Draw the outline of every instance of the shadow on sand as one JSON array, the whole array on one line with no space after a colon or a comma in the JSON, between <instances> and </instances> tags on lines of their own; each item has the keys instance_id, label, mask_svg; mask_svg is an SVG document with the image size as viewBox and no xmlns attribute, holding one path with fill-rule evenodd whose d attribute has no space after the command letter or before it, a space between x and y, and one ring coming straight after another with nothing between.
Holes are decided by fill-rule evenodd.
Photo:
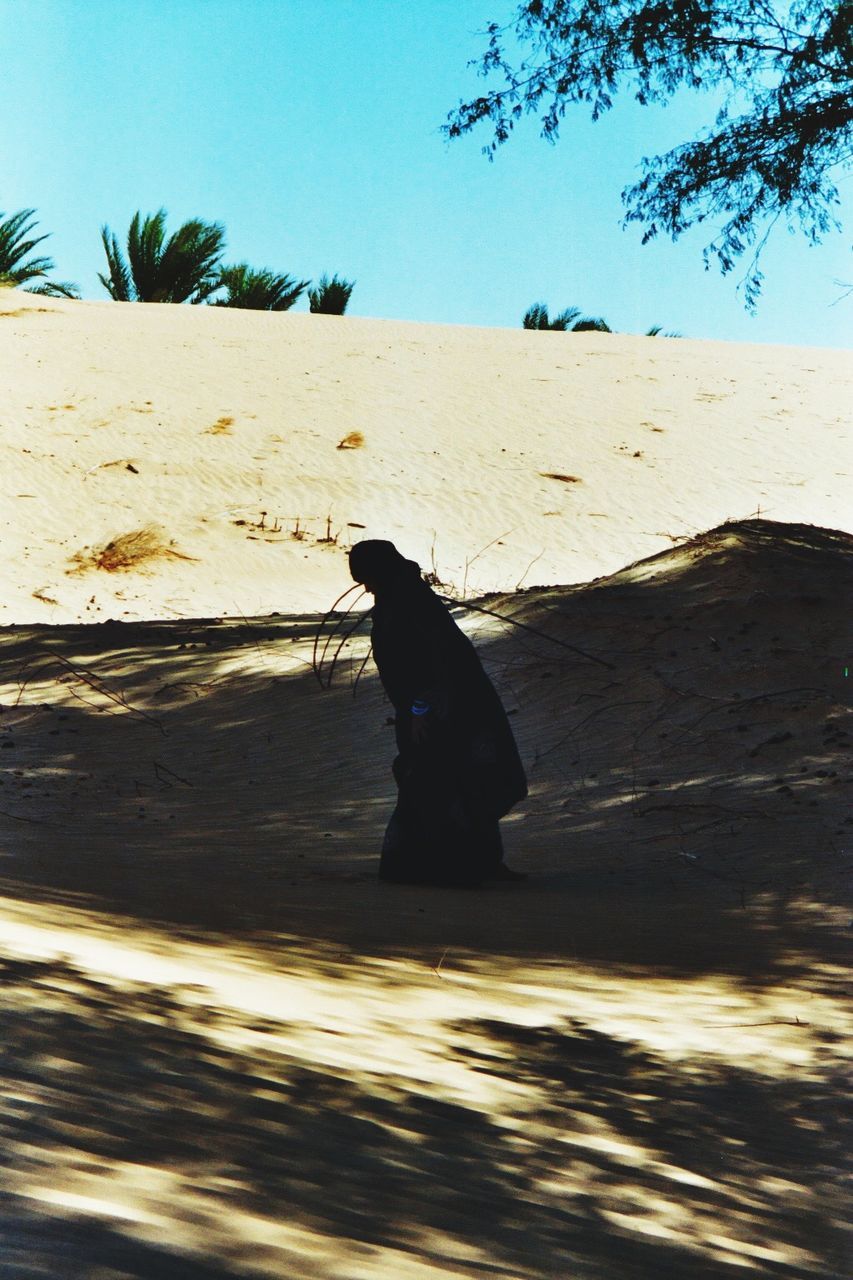
<instances>
[{"instance_id":1,"label":"shadow on sand","mask_svg":"<svg viewBox=\"0 0 853 1280\"><path fill-rule=\"evenodd\" d=\"M534 875L525 888L454 893L377 884L376 847L391 803L392 732L376 680L365 678L353 700L347 663L327 694L305 670L315 618L9 629L1 636L5 671L16 673L21 698L3 695L1 808L7 834L0 892L31 912L36 940L3 948L2 1256L7 1275L213 1279L253 1274L338 1276L717 1277L746 1265L758 1276L827 1277L843 1274L840 1178L845 1148L839 1120L839 1033L831 1017L845 935L842 865L851 840L843 666L853 540L841 534L756 521L724 528L588 588L534 590L486 604L615 662L608 672L529 632L483 631L478 644L509 708L531 779L531 801L506 824L508 859ZM376 1028L399 1025L400 1063L376 1068L301 1039L288 1020L138 978L131 982L43 933L67 903L132 942L134 929L155 925L163 939L252 957L252 973L294 974L321 998L331 982L345 1007L348 975L373 962ZM719 983L759 1001L780 987L824 1000L805 1047L769 1062L721 1049L665 1051L643 1034L550 1004L531 1014L502 983L521 970L557 993L571 991L574 970L618 995L620 984ZM406 1064L408 965L435 977L448 952L470 973L475 997L461 1012L442 988L430 1032L451 1087ZM476 1010L476 975L489 973L488 1011Z\"/></svg>"},{"instance_id":2,"label":"shadow on sand","mask_svg":"<svg viewBox=\"0 0 853 1280\"><path fill-rule=\"evenodd\" d=\"M346 1072L279 1052L228 1050L217 1038L219 1015L209 1012L206 1027L188 1025L186 1006L165 991L140 987L116 991L61 963L7 963L2 974L5 1012L3 1155L8 1193L2 1208L4 1274L16 1277L101 1275L200 1280L241 1275L347 1275L360 1254L382 1260L376 1275L397 1274L393 1257L415 1256L436 1275L718 1277L748 1265L754 1274L793 1277L843 1275L843 1192L839 1175L849 1148L837 1117L841 1072L781 1078L700 1059L674 1063L629 1040L602 1034L573 1019L540 1028L484 1019L449 1025L446 1054L515 1092L516 1107L507 1114L434 1094L404 1077L350 1067Z\"/></svg>"}]
</instances>

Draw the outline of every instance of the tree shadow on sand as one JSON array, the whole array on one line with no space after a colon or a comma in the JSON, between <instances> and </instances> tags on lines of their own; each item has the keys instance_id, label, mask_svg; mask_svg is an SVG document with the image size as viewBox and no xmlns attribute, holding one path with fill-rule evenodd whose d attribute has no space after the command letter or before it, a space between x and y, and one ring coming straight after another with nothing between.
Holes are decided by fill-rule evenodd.
<instances>
[{"instance_id":1,"label":"tree shadow on sand","mask_svg":"<svg viewBox=\"0 0 853 1280\"><path fill-rule=\"evenodd\" d=\"M852 539L823 531L752 522L723 529L585 589L541 589L486 603L549 635L607 656L612 672L526 631L482 632L478 645L505 698L531 779L531 801L505 824L509 859L534 873L523 889L451 893L376 883L377 846L392 800L389 712L374 678L365 677L354 700L346 660L335 688L323 693L305 667L317 618L11 629L0 635L5 670L20 674L0 718L0 807L7 836L0 865L0 891L37 920L62 921L56 904L84 906L131 946L148 921L195 944L250 949L261 971L337 982L341 1006L370 958L381 1025L393 1031L409 971L438 975L444 950L502 973L516 961L561 975L586 968L591 981L682 982L726 975L739 993L777 984L834 997L832 964L849 942L841 877L850 828L843 664ZM533 1027L515 1015L441 1013L432 1061L466 1082L462 1094L414 1070L390 1063L383 1070L320 1048L284 1021L104 973L77 960L5 960L2 975L2 1254L9 1275L210 1280L242 1275L405 1274L401 1260L441 1274L505 1277L720 1277L743 1265L768 1278L843 1275L838 1172L843 1166L837 1034L831 1022L815 1027L802 1066L695 1052L666 1056L647 1042L551 1010ZM351 967L322 968L335 948L347 950Z\"/></svg>"},{"instance_id":2,"label":"tree shadow on sand","mask_svg":"<svg viewBox=\"0 0 853 1280\"><path fill-rule=\"evenodd\" d=\"M257 1046L250 1054L224 1045L225 1022L210 1010L205 1025L172 993L139 984L124 991L90 980L65 963L6 963L2 973L4 1019L2 1161L9 1191L0 1204L0 1230L7 1275L23 1278L50 1275L214 1280L247 1274L339 1276L342 1258L415 1256L441 1274L507 1277L720 1277L748 1264L755 1274L783 1277L837 1276L843 1273L843 1199L837 1171L844 1164L845 1136L837 1117L837 1080L764 1075L689 1059L674 1065L632 1041L598 1033L577 1020L526 1028L495 1020L469 1019L446 1026L448 1056L493 1084L512 1089L513 1106L502 1112L438 1095L404 1077L352 1068L344 1074L305 1059ZM267 1227L251 1240L246 1222Z\"/></svg>"},{"instance_id":3,"label":"tree shadow on sand","mask_svg":"<svg viewBox=\"0 0 853 1280\"><path fill-rule=\"evenodd\" d=\"M504 824L509 857L534 875L524 897L492 893L487 911L447 911L447 944L499 951L657 963L697 971L704 962L689 929L660 930L654 903L665 893L698 917L710 966L738 968L732 933L755 948L746 965L767 973L777 952L805 948L803 905L813 951L819 922L810 906L843 902L843 875L850 837L848 681L842 677L853 554L848 535L755 521L726 527L586 588L534 590L488 603L541 634L509 628L479 637L480 652L503 693L529 773L532 798ZM0 716L3 817L12 837L0 869L4 893L27 897L78 893L130 914L202 928L301 931L300 912L311 898L313 936L371 947L369 919L383 921L375 946L394 951L394 918L400 922L399 951L417 946L417 922L410 919L414 894L373 883L382 831L393 801L390 712L375 677L364 676L354 699L346 661L333 690L321 691L308 670L313 618L11 629L3 636L4 667L18 673L25 700ZM605 897L634 901L618 932L600 927ZM577 642L615 664L611 671L581 659L552 642ZM829 926L817 941L817 955L839 944ZM329 910L316 903L318 880L329 886ZM750 910L761 904L760 928Z\"/></svg>"}]
</instances>

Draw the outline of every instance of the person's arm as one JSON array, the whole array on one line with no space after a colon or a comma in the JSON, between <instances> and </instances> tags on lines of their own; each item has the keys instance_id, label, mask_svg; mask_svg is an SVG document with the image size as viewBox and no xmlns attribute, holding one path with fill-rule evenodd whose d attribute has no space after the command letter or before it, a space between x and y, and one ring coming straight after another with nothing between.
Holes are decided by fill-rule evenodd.
<instances>
[{"instance_id":1,"label":"person's arm","mask_svg":"<svg viewBox=\"0 0 853 1280\"><path fill-rule=\"evenodd\" d=\"M425 626L418 636L414 688L410 706L412 743L426 742L437 722L445 721L451 710L451 693L445 641L441 628L433 624Z\"/></svg>"}]
</instances>

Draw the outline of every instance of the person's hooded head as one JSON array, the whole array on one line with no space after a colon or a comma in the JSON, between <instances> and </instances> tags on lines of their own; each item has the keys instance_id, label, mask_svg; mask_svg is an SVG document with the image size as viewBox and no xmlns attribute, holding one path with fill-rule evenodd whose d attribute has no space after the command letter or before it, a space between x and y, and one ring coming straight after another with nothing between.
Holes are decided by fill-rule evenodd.
<instances>
[{"instance_id":1,"label":"person's hooded head","mask_svg":"<svg viewBox=\"0 0 853 1280\"><path fill-rule=\"evenodd\" d=\"M420 568L416 563L403 557L393 544L386 540L370 539L355 544L349 554L349 566L354 581L363 584L366 589L375 595L405 588L421 581Z\"/></svg>"}]
</instances>

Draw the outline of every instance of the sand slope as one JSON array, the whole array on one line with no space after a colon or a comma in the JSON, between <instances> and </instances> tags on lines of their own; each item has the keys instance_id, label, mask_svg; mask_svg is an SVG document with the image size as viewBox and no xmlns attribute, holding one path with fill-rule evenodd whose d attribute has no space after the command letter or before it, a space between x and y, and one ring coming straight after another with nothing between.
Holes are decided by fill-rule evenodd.
<instances>
[{"instance_id":1,"label":"sand slope","mask_svg":"<svg viewBox=\"0 0 853 1280\"><path fill-rule=\"evenodd\" d=\"M240 312L223 309L53 301L3 289L0 293L0 375L4 389L0 434L5 556L0 591L0 622L292 613L327 605L348 582L342 550L361 536L385 536L465 594L524 585L586 581L721 523L751 515L844 528L849 520L853 448L849 425L853 373L847 353L606 335L466 329L331 317ZM132 567L115 572L93 566L124 560Z\"/></svg>"},{"instance_id":2,"label":"sand slope","mask_svg":"<svg viewBox=\"0 0 853 1280\"><path fill-rule=\"evenodd\" d=\"M662 863L681 874L728 875L774 892L806 875L812 888L825 875L831 902L841 893L840 867L849 845L849 659L844 647L853 574L853 536L756 521L729 525L587 587L544 589L478 601L526 629L461 609L459 621L470 630L508 709L530 779L531 798L504 821L510 860L535 873L537 884L569 886L610 866L645 874ZM321 687L311 668L320 615L301 617L9 628L2 635L4 763L15 766L5 782L6 815L19 823L11 868L36 882L43 864L49 882L171 911L188 895L191 919L226 926L242 919L234 891L270 894L261 911L284 927L296 887L306 879L371 875L395 790L389 767L394 749L389 707L371 667L353 684L367 649L367 627L342 649L330 690ZM380 946L395 938L396 922L359 917L353 933L364 944L375 926ZM515 945L540 951L548 947L548 929L523 917ZM61 858L47 833L61 833Z\"/></svg>"},{"instance_id":3,"label":"sand slope","mask_svg":"<svg viewBox=\"0 0 853 1280\"><path fill-rule=\"evenodd\" d=\"M381 885L375 878L377 848L392 799L387 708L371 673L351 692L363 642L341 656L332 690L322 691L309 668L317 617L8 628L2 635L4 816L8 838L2 883L4 1086L14 1104L4 1124L7 1196L0 1231L13 1274L216 1280L239 1276L410 1277L725 1276L734 1265L760 1276L835 1277L844 1269L842 1172L848 1147L838 1112L853 1024L844 996L851 787L843 646L853 573L853 538L800 527L751 522L721 529L589 587L487 599L542 634L485 627L478 642L511 714L531 780L531 799L505 823L508 857L535 877L524 888L457 893ZM560 646L565 641L614 664L605 669Z\"/></svg>"}]
</instances>

